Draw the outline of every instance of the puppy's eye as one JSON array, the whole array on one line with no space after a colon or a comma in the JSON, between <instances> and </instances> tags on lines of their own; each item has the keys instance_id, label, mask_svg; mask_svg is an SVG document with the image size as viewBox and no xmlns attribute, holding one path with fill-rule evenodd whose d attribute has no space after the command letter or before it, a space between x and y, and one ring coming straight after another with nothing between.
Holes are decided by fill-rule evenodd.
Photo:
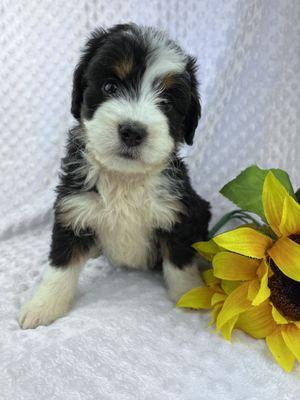
<instances>
[{"instance_id":1,"label":"puppy's eye","mask_svg":"<svg viewBox=\"0 0 300 400\"><path fill-rule=\"evenodd\" d=\"M118 90L118 86L117 86L116 82L111 81L107 81L102 85L102 89L105 94L111 95L111 96L116 94Z\"/></svg>"},{"instance_id":2,"label":"puppy's eye","mask_svg":"<svg viewBox=\"0 0 300 400\"><path fill-rule=\"evenodd\" d=\"M171 111L172 107L173 107L171 101L167 99L162 99L159 102L160 109L161 108L166 112L167 112Z\"/></svg>"}]
</instances>

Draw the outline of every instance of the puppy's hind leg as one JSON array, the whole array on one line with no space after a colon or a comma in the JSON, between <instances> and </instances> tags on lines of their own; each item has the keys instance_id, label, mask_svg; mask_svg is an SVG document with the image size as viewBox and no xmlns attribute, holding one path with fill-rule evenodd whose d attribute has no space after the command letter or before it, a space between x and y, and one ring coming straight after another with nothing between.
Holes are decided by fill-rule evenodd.
<instances>
[{"instance_id":1,"label":"puppy's hind leg","mask_svg":"<svg viewBox=\"0 0 300 400\"><path fill-rule=\"evenodd\" d=\"M67 313L72 303L76 290L80 271L84 264L91 254L94 248L94 236L86 233L78 236L72 230L64 228L56 222L53 229L52 244L49 258L50 262L41 283L33 297L22 308L19 317L19 324L24 329L35 328L40 325L49 325L58 318Z\"/></svg>"}]
</instances>

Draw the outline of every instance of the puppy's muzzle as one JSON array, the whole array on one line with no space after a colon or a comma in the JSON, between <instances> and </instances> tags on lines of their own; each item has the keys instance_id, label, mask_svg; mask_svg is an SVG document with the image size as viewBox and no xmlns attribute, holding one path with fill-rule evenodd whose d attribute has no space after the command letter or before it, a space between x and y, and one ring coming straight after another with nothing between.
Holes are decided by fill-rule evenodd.
<instances>
[{"instance_id":1,"label":"puppy's muzzle","mask_svg":"<svg viewBox=\"0 0 300 400\"><path fill-rule=\"evenodd\" d=\"M147 135L147 131L145 127L141 124L137 122L125 122L127 123L120 124L119 127L119 133L120 139L122 143L129 147L135 147L140 145L145 139Z\"/></svg>"}]
</instances>

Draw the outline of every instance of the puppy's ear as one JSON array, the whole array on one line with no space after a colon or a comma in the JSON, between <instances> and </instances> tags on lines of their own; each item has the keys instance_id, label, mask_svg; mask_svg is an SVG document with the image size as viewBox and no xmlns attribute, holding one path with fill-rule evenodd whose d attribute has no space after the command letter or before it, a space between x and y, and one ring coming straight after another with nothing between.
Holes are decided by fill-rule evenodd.
<instances>
[{"instance_id":1,"label":"puppy's ear","mask_svg":"<svg viewBox=\"0 0 300 400\"><path fill-rule=\"evenodd\" d=\"M201 116L201 107L200 100L198 92L198 84L196 76L196 59L191 57L190 56L187 65L187 71L190 77L191 91L191 99L184 123L185 133L185 140L188 145L193 145L193 140L198 123Z\"/></svg>"},{"instance_id":2,"label":"puppy's ear","mask_svg":"<svg viewBox=\"0 0 300 400\"><path fill-rule=\"evenodd\" d=\"M82 55L78 64L74 72L73 81L72 97L71 112L75 119L79 120L80 118L81 105L83 100L83 94L85 89L87 85L85 75L86 70L91 60L97 51L103 43L106 35L106 31L100 28L96 30L92 33L90 38L87 42L83 50Z\"/></svg>"}]
</instances>

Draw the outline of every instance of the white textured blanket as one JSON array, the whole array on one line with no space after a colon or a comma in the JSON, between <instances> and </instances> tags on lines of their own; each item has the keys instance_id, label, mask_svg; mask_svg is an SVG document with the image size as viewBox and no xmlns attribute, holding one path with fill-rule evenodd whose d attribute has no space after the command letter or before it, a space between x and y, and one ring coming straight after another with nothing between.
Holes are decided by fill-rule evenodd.
<instances>
[{"instance_id":1,"label":"white textured blanket","mask_svg":"<svg viewBox=\"0 0 300 400\"><path fill-rule=\"evenodd\" d=\"M257 163L263 167L280 166L289 172L296 186L300 186L300 112L300 4L298 0L226 0L154 0L150 1L130 0L91 1L35 0L2 0L0 4L1 49L0 74L0 154L1 176L0 207L0 400L104 400L108 399L191 400L293 400L300 396L300 367L287 376L274 362L263 341L256 341L238 332L234 334L232 344L226 342L208 327L209 315L176 310L167 298L160 275L111 269L102 258L90 264L82 274L77 300L70 314L49 326L26 331L19 330L16 319L20 304L29 297L33 287L39 280L47 259L54 188L66 130L72 123L69 113L71 75L86 34L96 25L106 25L128 20L165 29L187 49L199 58L203 114L194 147L185 150L195 188L212 203L215 218L231 207L217 192L222 185L250 163Z\"/></svg>"}]
</instances>

